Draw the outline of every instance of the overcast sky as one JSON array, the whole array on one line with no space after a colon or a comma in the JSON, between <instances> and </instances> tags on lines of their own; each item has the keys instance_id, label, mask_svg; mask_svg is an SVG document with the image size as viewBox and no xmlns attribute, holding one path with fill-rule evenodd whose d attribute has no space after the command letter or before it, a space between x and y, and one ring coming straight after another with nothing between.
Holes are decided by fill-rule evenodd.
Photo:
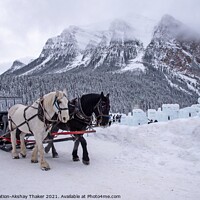
<instances>
[{"instance_id":1,"label":"overcast sky","mask_svg":"<svg viewBox=\"0 0 200 200\"><path fill-rule=\"evenodd\" d=\"M86 25L92 23L118 18L122 16L129 15L136 13L157 20L161 18L165 14L170 14L179 20L196 27L200 28L200 0L0 0L0 63L8 61L12 61L18 58L29 56L33 57L37 57L40 53L47 39L61 33L63 29L68 27L70 25Z\"/></svg>"}]
</instances>

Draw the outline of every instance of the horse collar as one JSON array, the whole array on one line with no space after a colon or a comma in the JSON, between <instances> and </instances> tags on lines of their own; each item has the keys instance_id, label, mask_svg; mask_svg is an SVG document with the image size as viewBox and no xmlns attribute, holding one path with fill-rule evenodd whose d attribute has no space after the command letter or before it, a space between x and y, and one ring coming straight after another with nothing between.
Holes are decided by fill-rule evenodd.
<instances>
[{"instance_id":1,"label":"horse collar","mask_svg":"<svg viewBox=\"0 0 200 200\"><path fill-rule=\"evenodd\" d=\"M83 111L81 102L81 98L76 98L71 101L71 106L72 104L74 108L74 112L73 110L72 114L69 115L73 116L70 118L74 118L75 115L80 121L82 121L87 124L90 124L92 120L92 116L87 116Z\"/></svg>"},{"instance_id":2,"label":"horse collar","mask_svg":"<svg viewBox=\"0 0 200 200\"><path fill-rule=\"evenodd\" d=\"M45 125L51 124L56 121L57 121L58 117L58 115L56 112L51 119L52 120L47 120L45 116L45 111L47 114L47 112L44 108L43 103L44 99L42 98L41 97L39 102L38 109L38 117L41 121L45 123Z\"/></svg>"},{"instance_id":3,"label":"horse collar","mask_svg":"<svg viewBox=\"0 0 200 200\"><path fill-rule=\"evenodd\" d=\"M80 113L79 111L79 113L83 118L87 119L91 119L92 117L91 116L87 116L84 112L82 108L81 99L82 98L78 98L78 105Z\"/></svg>"}]
</instances>

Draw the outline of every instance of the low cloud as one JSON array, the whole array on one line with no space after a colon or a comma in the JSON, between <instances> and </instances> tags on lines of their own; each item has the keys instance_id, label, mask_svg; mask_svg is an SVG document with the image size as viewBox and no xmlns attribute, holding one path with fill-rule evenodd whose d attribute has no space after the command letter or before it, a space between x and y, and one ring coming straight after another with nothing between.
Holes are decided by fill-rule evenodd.
<instances>
[{"instance_id":1,"label":"low cloud","mask_svg":"<svg viewBox=\"0 0 200 200\"><path fill-rule=\"evenodd\" d=\"M92 23L118 18L135 13L154 19L158 21L166 13L170 14L181 21L188 24L198 30L200 29L200 4L199 0L168 0L164 1L156 0L108 0L27 0L6 0L0 2L0 61L10 60L14 58L29 56L34 56L39 55L46 40L61 33L63 29L67 28L70 25L86 25Z\"/></svg>"}]
</instances>

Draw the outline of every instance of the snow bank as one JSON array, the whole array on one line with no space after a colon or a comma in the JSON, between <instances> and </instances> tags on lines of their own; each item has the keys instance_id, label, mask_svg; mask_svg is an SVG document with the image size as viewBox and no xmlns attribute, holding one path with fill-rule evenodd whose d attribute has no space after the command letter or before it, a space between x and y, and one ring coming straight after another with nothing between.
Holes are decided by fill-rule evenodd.
<instances>
[{"instance_id":1,"label":"snow bank","mask_svg":"<svg viewBox=\"0 0 200 200\"><path fill-rule=\"evenodd\" d=\"M71 162L72 142L55 143L60 157L57 159L53 159L50 154L46 154L46 158L52 169L48 172L40 170L38 164L31 164L30 161L31 152L29 151L26 159L12 160L10 153L0 151L1 165L1 170L0 174L2 182L0 186L0 195L44 195L43 199L50 194L60 198L64 195L78 195L82 199L108 199L107 196L114 197L118 197L117 199L127 200L131 199L140 200L198 200L200 196L200 129L200 119L196 117L197 118L179 119L167 122L155 123L134 127L123 125L115 124L107 128L97 128L97 132L85 136L88 143L88 149L91 160L91 164L87 167L80 162ZM74 199L66 196L61 199ZM81 158L82 150L79 149L79 154Z\"/></svg>"}]
</instances>

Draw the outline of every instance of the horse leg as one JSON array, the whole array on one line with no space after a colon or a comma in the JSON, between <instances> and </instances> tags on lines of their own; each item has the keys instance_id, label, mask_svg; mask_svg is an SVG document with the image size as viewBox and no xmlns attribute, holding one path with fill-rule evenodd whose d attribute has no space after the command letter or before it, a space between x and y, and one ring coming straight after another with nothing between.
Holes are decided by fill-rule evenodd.
<instances>
[{"instance_id":1,"label":"horse leg","mask_svg":"<svg viewBox=\"0 0 200 200\"><path fill-rule=\"evenodd\" d=\"M50 134L53 132L58 132L59 129L56 125L58 124L55 124L52 126L51 133L48 133L47 138L51 140L45 148L45 152L48 153L52 147L52 157L54 158L58 158L59 157L54 145L53 140L54 138L55 137Z\"/></svg>"},{"instance_id":2,"label":"horse leg","mask_svg":"<svg viewBox=\"0 0 200 200\"><path fill-rule=\"evenodd\" d=\"M35 143L35 146L32 153L31 159L31 163L38 163L38 147Z\"/></svg>"},{"instance_id":3,"label":"horse leg","mask_svg":"<svg viewBox=\"0 0 200 200\"><path fill-rule=\"evenodd\" d=\"M12 155L13 159L19 159L19 154L17 153L16 146L16 129L10 132L11 133L11 137L12 151Z\"/></svg>"},{"instance_id":4,"label":"horse leg","mask_svg":"<svg viewBox=\"0 0 200 200\"><path fill-rule=\"evenodd\" d=\"M48 163L47 162L46 160L45 162L44 155L44 150L43 143L42 143L44 138L46 137L46 133L45 135L40 134L42 135L35 135L36 145L36 146L38 149L40 156L40 165L41 169L46 171L50 169L50 167ZM33 159L33 154L32 157Z\"/></svg>"},{"instance_id":5,"label":"horse leg","mask_svg":"<svg viewBox=\"0 0 200 200\"><path fill-rule=\"evenodd\" d=\"M53 142L52 143L52 157L54 158L58 158L59 156L56 150Z\"/></svg>"},{"instance_id":6,"label":"horse leg","mask_svg":"<svg viewBox=\"0 0 200 200\"><path fill-rule=\"evenodd\" d=\"M83 151L83 155L82 160L83 164L88 165L90 164L90 160L88 154L87 147L87 143L84 137L83 136L79 136L79 140L81 143L81 144Z\"/></svg>"},{"instance_id":7,"label":"horse leg","mask_svg":"<svg viewBox=\"0 0 200 200\"><path fill-rule=\"evenodd\" d=\"M55 148L53 141L49 142L48 144L44 149L47 154L50 150L51 148L52 150L52 157L54 158L58 158L59 156Z\"/></svg>"},{"instance_id":8,"label":"horse leg","mask_svg":"<svg viewBox=\"0 0 200 200\"><path fill-rule=\"evenodd\" d=\"M53 140L54 136L53 136L49 134L48 133L47 138L53 141L50 141L46 147L44 149L46 153L48 153L52 147L52 157L54 158L58 158L59 157L54 145Z\"/></svg>"},{"instance_id":9,"label":"horse leg","mask_svg":"<svg viewBox=\"0 0 200 200\"><path fill-rule=\"evenodd\" d=\"M44 148L42 142L40 142L42 143L38 145L38 147L40 155L40 165L41 169L46 171L51 169L50 168L50 167L47 161L45 161L44 156Z\"/></svg>"},{"instance_id":10,"label":"horse leg","mask_svg":"<svg viewBox=\"0 0 200 200\"><path fill-rule=\"evenodd\" d=\"M73 152L72 153L73 161L79 161L80 160L78 154L78 148L80 141L79 142L78 138L77 136L75 141L74 144Z\"/></svg>"},{"instance_id":11,"label":"horse leg","mask_svg":"<svg viewBox=\"0 0 200 200\"><path fill-rule=\"evenodd\" d=\"M40 163L41 169L46 171L51 169L50 168L50 167L48 163L44 158L44 153L43 140L46 138L47 134L46 132L45 134L41 135L43 134L39 135L39 137L36 137L36 142L38 146L38 148L40 155Z\"/></svg>"},{"instance_id":12,"label":"horse leg","mask_svg":"<svg viewBox=\"0 0 200 200\"><path fill-rule=\"evenodd\" d=\"M26 134L22 132L21 131L20 138L20 146L21 148L20 153L23 158L27 157L26 156L26 148L24 140L24 138Z\"/></svg>"}]
</instances>

